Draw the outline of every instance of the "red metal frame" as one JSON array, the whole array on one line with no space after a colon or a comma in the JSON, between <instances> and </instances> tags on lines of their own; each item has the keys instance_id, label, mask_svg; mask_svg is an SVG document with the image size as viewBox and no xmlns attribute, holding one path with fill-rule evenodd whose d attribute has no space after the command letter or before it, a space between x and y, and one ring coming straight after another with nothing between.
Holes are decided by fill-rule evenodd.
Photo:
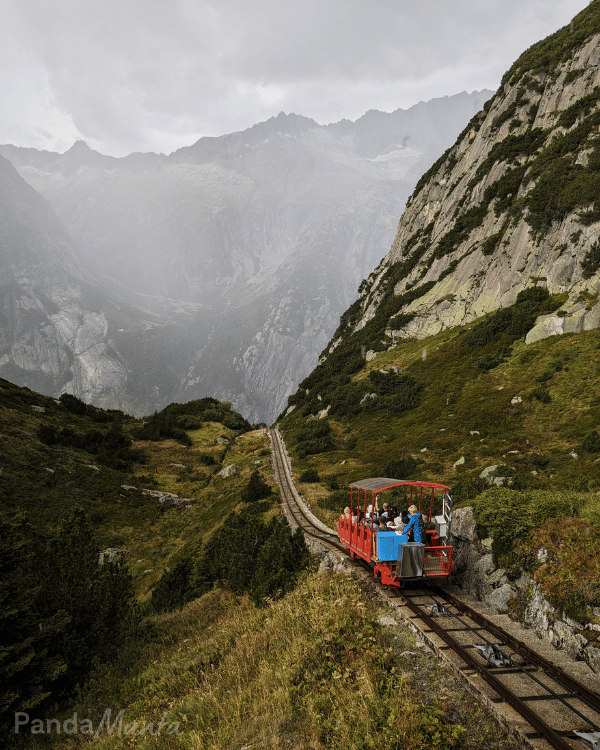
<instances>
[{"instance_id":1,"label":"red metal frame","mask_svg":"<svg viewBox=\"0 0 600 750\"><path fill-rule=\"evenodd\" d=\"M372 489L360 488L351 484L350 511L350 518L341 515L338 524L338 536L352 557L358 557L367 561L373 566L375 575L380 577L382 583L389 585L402 586L404 581L411 580L397 575L394 562L388 561L380 561L377 555L377 531L373 529L373 512L369 524L357 525L361 501L360 492L364 489L364 498L363 519L366 518L368 495L371 491L371 504L375 509L375 496L387 489L399 486L410 486L410 504L413 504L413 489L420 489L418 506L420 513L423 505L423 492L426 488L431 489L429 518L433 516L434 495L436 489L444 490L442 501L445 508L446 494L450 487L436 483L405 480L401 481L390 480L392 483ZM428 542L424 552L423 576L418 578L439 582L449 576L453 569L453 548L449 545L441 545L440 540L435 531L427 530ZM354 515L354 489L357 489L357 500L356 509L357 523L351 522ZM365 480L360 484L365 484L375 480Z\"/></svg>"}]
</instances>

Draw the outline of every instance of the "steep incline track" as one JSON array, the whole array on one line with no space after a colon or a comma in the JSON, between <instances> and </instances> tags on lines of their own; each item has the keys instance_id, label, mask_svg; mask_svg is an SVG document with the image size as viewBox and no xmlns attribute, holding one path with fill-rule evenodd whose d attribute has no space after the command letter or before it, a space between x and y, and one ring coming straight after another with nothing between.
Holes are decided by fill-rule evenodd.
<instances>
[{"instance_id":1,"label":"steep incline track","mask_svg":"<svg viewBox=\"0 0 600 750\"><path fill-rule=\"evenodd\" d=\"M514 718L502 721L520 735L525 746L541 750L550 747L560 750L590 750L595 736L600 749L600 695L579 682L521 641L444 589L435 587L400 590L379 586L384 596L400 611L406 609L405 615L447 662L449 651L453 654L452 668L473 682L474 675L482 679L477 686L482 692L487 689L486 701L493 704L507 703L516 713ZM283 439L276 428L270 431L274 470L286 514L310 537L346 556L345 548L338 541L336 532L317 519L296 490ZM577 736L576 731L593 739L587 740ZM348 563L361 568L360 562L351 563L348 557Z\"/></svg>"}]
</instances>

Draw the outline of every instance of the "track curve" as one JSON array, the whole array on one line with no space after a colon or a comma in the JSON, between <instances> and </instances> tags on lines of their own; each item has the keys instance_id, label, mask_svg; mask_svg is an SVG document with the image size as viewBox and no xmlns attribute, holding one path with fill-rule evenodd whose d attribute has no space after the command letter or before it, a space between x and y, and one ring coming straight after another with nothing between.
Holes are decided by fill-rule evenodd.
<instances>
[{"instance_id":1,"label":"track curve","mask_svg":"<svg viewBox=\"0 0 600 750\"><path fill-rule=\"evenodd\" d=\"M526 724L516 730L527 746L539 750L550 747L556 750L591 750L594 737L600 746L600 695L568 674L546 658L443 588L433 587L401 590L385 587L373 580L388 600L408 609L413 623L423 633L434 633L445 645L435 649L442 656L444 649L451 649L462 664L457 669L466 675L476 674L490 687L496 697L488 698L493 703L507 702ZM290 462L283 439L276 427L268 430L272 446L273 468L285 514L309 536L328 548L344 555L351 566L364 567L357 561L350 561L345 548L338 540L336 531L328 527L313 514L295 487ZM578 732L593 739L587 740L578 736Z\"/></svg>"}]
</instances>

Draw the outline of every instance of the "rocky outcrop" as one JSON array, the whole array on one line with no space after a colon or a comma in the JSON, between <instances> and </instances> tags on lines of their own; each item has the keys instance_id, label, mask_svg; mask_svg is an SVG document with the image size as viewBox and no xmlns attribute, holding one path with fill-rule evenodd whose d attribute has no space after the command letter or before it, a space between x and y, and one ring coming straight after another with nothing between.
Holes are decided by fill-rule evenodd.
<instances>
[{"instance_id":1,"label":"rocky outcrop","mask_svg":"<svg viewBox=\"0 0 600 750\"><path fill-rule=\"evenodd\" d=\"M109 563L113 564L122 561L125 557L130 555L131 553L128 549L113 548L107 548L99 553L99 564L104 565L105 563Z\"/></svg>"},{"instance_id":2,"label":"rocky outcrop","mask_svg":"<svg viewBox=\"0 0 600 750\"><path fill-rule=\"evenodd\" d=\"M528 627L532 628L541 639L548 640L558 649L565 650L571 658L586 661L593 671L600 674L600 650L592 638L585 636L586 630L591 636L600 629L600 625L578 623L557 609L545 599L542 588L524 573L517 580L510 580L505 570L495 566L491 552L491 539L481 541L477 534L477 528L471 506L454 510L449 541L454 547L455 572L452 580L467 593L481 600L500 613L508 613L513 617L518 617ZM600 607L593 613L600 617Z\"/></svg>"},{"instance_id":3,"label":"rocky outcrop","mask_svg":"<svg viewBox=\"0 0 600 750\"><path fill-rule=\"evenodd\" d=\"M496 95L465 129L453 147L422 177L402 216L391 250L360 289L358 310L349 318L343 335L362 329L375 315L382 301L397 298L382 344L391 346L405 337L422 338L471 321L484 314L515 303L518 293L531 285L545 286L551 294L565 295L557 310L539 320L526 339L529 344L551 335L589 330L600 325L598 242L600 234L600 208L594 183L597 126L600 116L600 36L596 4L592 4L556 35L551 43L557 55L543 58L546 41L526 52L507 73ZM329 345L332 352L338 343L339 339Z\"/></svg>"}]
</instances>

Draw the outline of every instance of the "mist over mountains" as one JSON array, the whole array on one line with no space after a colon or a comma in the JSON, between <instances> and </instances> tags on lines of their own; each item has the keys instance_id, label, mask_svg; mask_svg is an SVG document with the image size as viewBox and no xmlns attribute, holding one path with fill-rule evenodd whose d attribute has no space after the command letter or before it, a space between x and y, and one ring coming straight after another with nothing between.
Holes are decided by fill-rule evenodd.
<instances>
[{"instance_id":1,"label":"mist over mountains","mask_svg":"<svg viewBox=\"0 0 600 750\"><path fill-rule=\"evenodd\" d=\"M271 421L305 375L310 372L363 279L389 250L402 209L418 178L448 146L493 92L483 91L438 99L389 114L371 110L358 120L321 126L306 117L282 114L245 131L216 138L205 138L170 155L135 154L119 159L101 155L78 141L65 155L0 145L0 153L13 164L22 179L4 162L1 173L3 223L0 232L3 291L3 336L0 346L0 373L8 379L56 395L66 390L92 402L144 415L174 400L183 401L208 395L228 400L251 421Z\"/></svg>"}]
</instances>

